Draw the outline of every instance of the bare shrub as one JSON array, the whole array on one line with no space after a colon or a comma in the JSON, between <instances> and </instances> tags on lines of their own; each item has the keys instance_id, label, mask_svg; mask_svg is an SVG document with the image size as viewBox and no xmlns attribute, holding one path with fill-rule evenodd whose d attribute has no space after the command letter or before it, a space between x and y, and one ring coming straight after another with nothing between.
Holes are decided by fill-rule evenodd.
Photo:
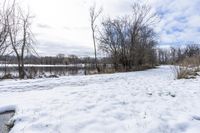
<instances>
[{"instance_id":1,"label":"bare shrub","mask_svg":"<svg viewBox=\"0 0 200 133\"><path fill-rule=\"evenodd\" d=\"M186 78L184 79L188 78L190 71L187 67L176 66L175 65L172 69L176 79L183 79Z\"/></svg>"},{"instance_id":2,"label":"bare shrub","mask_svg":"<svg viewBox=\"0 0 200 133\"><path fill-rule=\"evenodd\" d=\"M198 75L197 71L198 73L200 70L200 60L199 56L194 56L192 57L188 57L186 58L181 62L176 65L172 68L173 70L174 76L175 74L176 79L181 79L186 78L184 79L192 78L196 78L194 77Z\"/></svg>"}]
</instances>

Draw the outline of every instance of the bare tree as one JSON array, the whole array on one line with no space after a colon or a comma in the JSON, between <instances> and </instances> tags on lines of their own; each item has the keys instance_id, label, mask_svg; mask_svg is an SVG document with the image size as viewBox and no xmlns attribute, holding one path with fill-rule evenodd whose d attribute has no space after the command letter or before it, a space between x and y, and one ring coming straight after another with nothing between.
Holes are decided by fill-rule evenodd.
<instances>
[{"instance_id":1,"label":"bare tree","mask_svg":"<svg viewBox=\"0 0 200 133\"><path fill-rule=\"evenodd\" d=\"M155 25L158 21L156 13L153 13L151 7L145 4L134 3L132 6L132 16L130 21L131 25L130 34L131 41L130 46L130 54L131 52L129 59L133 64L131 65L140 65L142 64L142 60L138 57L144 56L140 54L142 54L143 48L141 47L145 46L150 45L150 41L152 43L153 40L157 40L153 37L155 37L155 34L152 28L151 27Z\"/></svg>"},{"instance_id":2,"label":"bare tree","mask_svg":"<svg viewBox=\"0 0 200 133\"><path fill-rule=\"evenodd\" d=\"M7 9L5 9L5 2L7 1L4 1L0 10L0 56L4 55L4 52L5 54L7 47L8 49L9 43L7 43L8 33L8 26L6 22L6 19L9 14L9 10Z\"/></svg>"},{"instance_id":3,"label":"bare tree","mask_svg":"<svg viewBox=\"0 0 200 133\"><path fill-rule=\"evenodd\" d=\"M157 56L159 65L160 64L169 64L170 62L170 51L168 49L158 48L157 51Z\"/></svg>"},{"instance_id":4,"label":"bare tree","mask_svg":"<svg viewBox=\"0 0 200 133\"><path fill-rule=\"evenodd\" d=\"M34 51L32 44L33 42L33 35L30 28L31 24L31 18L32 18L29 12L22 11L22 10L14 1L10 9L10 12L12 12L8 15L6 20L8 25L8 30L9 40L13 50L17 58L18 64L19 79L20 77L21 79L25 78L25 75L24 60L25 52L29 53L32 49Z\"/></svg>"},{"instance_id":5,"label":"bare tree","mask_svg":"<svg viewBox=\"0 0 200 133\"><path fill-rule=\"evenodd\" d=\"M127 59L129 40L128 36L128 32L129 26L127 18L117 19L112 20L112 19L109 18L101 24L103 28L100 33L100 41L99 48L105 52L111 57L114 67L115 70L119 69L118 68L118 64L122 64L125 68L127 65Z\"/></svg>"},{"instance_id":6,"label":"bare tree","mask_svg":"<svg viewBox=\"0 0 200 133\"><path fill-rule=\"evenodd\" d=\"M96 5L95 4L91 7L90 8L90 21L92 33L92 36L94 48L95 62L95 66L98 72L100 71L97 64L97 52L96 43L96 39L95 34L97 26L95 23L97 19L102 12L102 8L100 8L97 12L96 9Z\"/></svg>"},{"instance_id":7,"label":"bare tree","mask_svg":"<svg viewBox=\"0 0 200 133\"><path fill-rule=\"evenodd\" d=\"M6 45L6 41L8 33L7 31L7 27L2 21L1 19L0 22L1 23L0 26L0 56L2 56L5 52L8 45Z\"/></svg>"},{"instance_id":8,"label":"bare tree","mask_svg":"<svg viewBox=\"0 0 200 133\"><path fill-rule=\"evenodd\" d=\"M193 44L189 45L185 48L184 55L187 57L191 57L195 56L200 55L200 48L199 44Z\"/></svg>"},{"instance_id":9,"label":"bare tree","mask_svg":"<svg viewBox=\"0 0 200 133\"><path fill-rule=\"evenodd\" d=\"M142 67L140 66L148 65L148 67L153 67L156 63L156 53L155 46L157 43L157 38L153 28L152 29L152 25L154 25L156 19L156 15L152 13L151 12L151 8L150 8L146 5L134 4L133 7L133 12L132 16L127 16L119 18L113 19L109 18L102 23L102 27L100 32L100 36L99 40L100 40L99 48L105 52L110 56L111 56L114 66L115 70L120 66L125 70L139 69Z\"/></svg>"}]
</instances>

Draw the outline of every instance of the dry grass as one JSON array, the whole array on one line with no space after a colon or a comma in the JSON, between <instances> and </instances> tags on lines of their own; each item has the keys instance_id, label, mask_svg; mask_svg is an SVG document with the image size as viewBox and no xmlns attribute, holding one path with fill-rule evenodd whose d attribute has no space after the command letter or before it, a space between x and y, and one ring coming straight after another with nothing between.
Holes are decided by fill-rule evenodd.
<instances>
[{"instance_id":1,"label":"dry grass","mask_svg":"<svg viewBox=\"0 0 200 133\"><path fill-rule=\"evenodd\" d=\"M176 79L183 79L194 78L194 74L193 70L192 70L187 67L177 66L175 66L171 69L173 69L173 73L174 73Z\"/></svg>"},{"instance_id":2,"label":"dry grass","mask_svg":"<svg viewBox=\"0 0 200 133\"><path fill-rule=\"evenodd\" d=\"M194 57L186 58L181 62L177 64L177 65L172 68L175 76L177 80L178 79L182 79L195 78L195 76L199 75L196 73L200 71L200 56L196 56Z\"/></svg>"}]
</instances>

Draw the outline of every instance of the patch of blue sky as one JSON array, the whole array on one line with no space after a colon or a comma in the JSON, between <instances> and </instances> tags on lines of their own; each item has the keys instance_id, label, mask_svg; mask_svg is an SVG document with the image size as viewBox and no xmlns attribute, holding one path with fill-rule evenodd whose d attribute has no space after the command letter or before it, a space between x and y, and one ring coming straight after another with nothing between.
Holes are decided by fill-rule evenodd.
<instances>
[{"instance_id":1,"label":"patch of blue sky","mask_svg":"<svg viewBox=\"0 0 200 133\"><path fill-rule=\"evenodd\" d=\"M173 34L179 32L184 32L184 29L178 28L179 27L174 27L165 31L167 35L168 33L168 35Z\"/></svg>"},{"instance_id":2,"label":"patch of blue sky","mask_svg":"<svg viewBox=\"0 0 200 133\"><path fill-rule=\"evenodd\" d=\"M187 17L185 16L178 16L174 19L177 21L181 23L187 23L188 21Z\"/></svg>"}]
</instances>

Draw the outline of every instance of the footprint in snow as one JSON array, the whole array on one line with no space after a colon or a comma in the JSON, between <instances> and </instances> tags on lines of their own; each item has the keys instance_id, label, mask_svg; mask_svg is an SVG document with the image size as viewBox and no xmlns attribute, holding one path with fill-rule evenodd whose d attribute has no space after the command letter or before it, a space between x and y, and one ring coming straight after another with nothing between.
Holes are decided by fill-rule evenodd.
<instances>
[{"instance_id":1,"label":"footprint in snow","mask_svg":"<svg viewBox=\"0 0 200 133\"><path fill-rule=\"evenodd\" d=\"M200 121L200 116L193 116L193 119L199 121Z\"/></svg>"}]
</instances>

